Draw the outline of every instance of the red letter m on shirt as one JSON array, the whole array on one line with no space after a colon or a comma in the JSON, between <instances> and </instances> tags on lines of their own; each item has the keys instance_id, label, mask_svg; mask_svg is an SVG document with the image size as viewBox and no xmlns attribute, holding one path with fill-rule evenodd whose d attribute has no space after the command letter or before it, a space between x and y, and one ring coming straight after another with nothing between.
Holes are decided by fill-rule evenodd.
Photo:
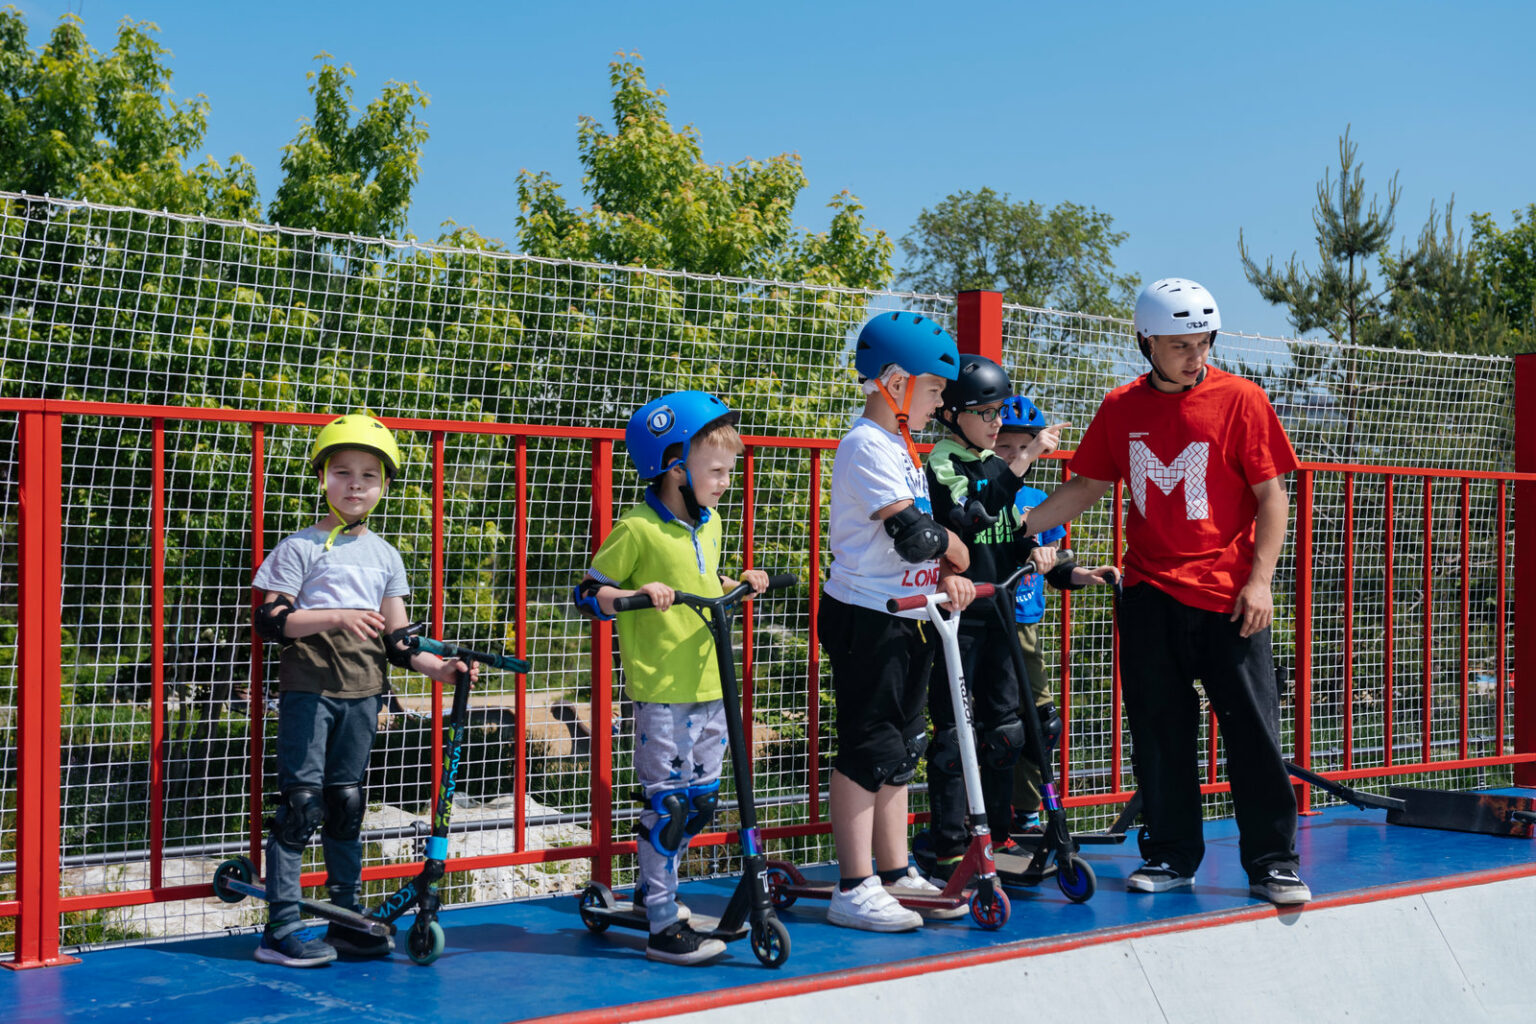
<instances>
[{"instance_id":1,"label":"red letter m on shirt","mask_svg":"<svg viewBox=\"0 0 1536 1024\"><path fill-rule=\"evenodd\" d=\"M1129 446L1130 473L1129 480L1134 502L1139 513L1146 518L1147 481L1152 481L1166 495L1170 495L1180 481L1184 481L1185 511L1187 520L1203 520L1209 517L1206 480L1209 452L1209 442L1192 442L1169 464L1163 464L1144 442L1132 439Z\"/></svg>"}]
</instances>

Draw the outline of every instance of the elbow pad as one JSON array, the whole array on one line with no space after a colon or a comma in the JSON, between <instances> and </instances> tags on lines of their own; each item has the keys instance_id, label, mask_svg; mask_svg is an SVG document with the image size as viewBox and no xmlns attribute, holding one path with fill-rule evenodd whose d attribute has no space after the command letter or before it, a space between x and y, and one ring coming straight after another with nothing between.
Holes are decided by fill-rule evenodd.
<instances>
[{"instance_id":1,"label":"elbow pad","mask_svg":"<svg viewBox=\"0 0 1536 1024\"><path fill-rule=\"evenodd\" d=\"M287 616L295 610L292 601L284 595L280 594L273 600L258 607L255 615L254 624L257 635L265 641L286 643L290 641L284 635L284 628Z\"/></svg>"},{"instance_id":2,"label":"elbow pad","mask_svg":"<svg viewBox=\"0 0 1536 1024\"><path fill-rule=\"evenodd\" d=\"M885 531L893 539L897 556L910 563L921 563L934 560L947 549L949 542L947 532L914 505L908 507L884 520Z\"/></svg>"},{"instance_id":3,"label":"elbow pad","mask_svg":"<svg viewBox=\"0 0 1536 1024\"><path fill-rule=\"evenodd\" d=\"M385 641L386 655L390 664L410 670L412 657L419 651L419 638L411 632L410 627L404 627L388 634Z\"/></svg>"},{"instance_id":4,"label":"elbow pad","mask_svg":"<svg viewBox=\"0 0 1536 1024\"><path fill-rule=\"evenodd\" d=\"M597 598L598 591L605 585L594 578L586 578L572 589L572 601L576 608L583 614L602 621L612 621L614 617L603 612Z\"/></svg>"},{"instance_id":5,"label":"elbow pad","mask_svg":"<svg viewBox=\"0 0 1536 1024\"><path fill-rule=\"evenodd\" d=\"M1053 587L1059 590L1071 590L1082 589L1084 585L1074 583L1072 579L1072 573L1078 566L1071 549L1059 549L1055 565L1045 575L1046 581Z\"/></svg>"}]
</instances>

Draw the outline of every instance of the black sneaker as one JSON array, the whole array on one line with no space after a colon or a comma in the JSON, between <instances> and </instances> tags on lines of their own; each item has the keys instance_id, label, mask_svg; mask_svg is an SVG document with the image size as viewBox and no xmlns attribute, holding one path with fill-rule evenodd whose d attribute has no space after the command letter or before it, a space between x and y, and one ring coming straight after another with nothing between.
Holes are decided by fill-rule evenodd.
<instances>
[{"instance_id":1,"label":"black sneaker","mask_svg":"<svg viewBox=\"0 0 1536 1024\"><path fill-rule=\"evenodd\" d=\"M333 922L328 925L324 940L336 949L336 953L345 958L370 958L387 956L391 954L394 948L393 937L389 935L377 936Z\"/></svg>"},{"instance_id":2,"label":"black sneaker","mask_svg":"<svg viewBox=\"0 0 1536 1024\"><path fill-rule=\"evenodd\" d=\"M646 953L647 959L683 965L699 964L714 958L725 951L725 942L694 931L685 921L675 921L662 931L649 936Z\"/></svg>"},{"instance_id":3,"label":"black sneaker","mask_svg":"<svg viewBox=\"0 0 1536 1024\"><path fill-rule=\"evenodd\" d=\"M263 931L260 943L255 951L255 957L258 961L296 968L316 967L325 965L336 959L337 953L335 948L314 936L313 932L295 922L276 926L268 925Z\"/></svg>"},{"instance_id":4,"label":"black sneaker","mask_svg":"<svg viewBox=\"0 0 1536 1024\"><path fill-rule=\"evenodd\" d=\"M1271 868L1265 876L1250 884L1250 895L1278 905L1297 905L1309 902L1313 898L1310 889L1299 877L1295 869Z\"/></svg>"},{"instance_id":5,"label":"black sneaker","mask_svg":"<svg viewBox=\"0 0 1536 1024\"><path fill-rule=\"evenodd\" d=\"M1191 888L1193 884L1193 875L1182 874L1170 867L1167 863L1157 864L1146 862L1126 879L1126 888L1129 892L1160 893L1179 888Z\"/></svg>"}]
</instances>

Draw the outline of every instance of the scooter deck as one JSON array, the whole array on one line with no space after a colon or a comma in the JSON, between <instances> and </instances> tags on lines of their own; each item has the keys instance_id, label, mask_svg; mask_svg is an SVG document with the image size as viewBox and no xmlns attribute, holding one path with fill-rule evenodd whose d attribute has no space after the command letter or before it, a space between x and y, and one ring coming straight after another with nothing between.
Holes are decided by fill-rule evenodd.
<instances>
[{"instance_id":1,"label":"scooter deck","mask_svg":"<svg viewBox=\"0 0 1536 1024\"><path fill-rule=\"evenodd\" d=\"M836 881L808 879L793 865L787 862L770 860L767 864L771 873L777 868L785 877L773 880L773 895L775 908L787 907L800 898L830 901L837 886ZM885 892L906 908L927 913L936 919L945 920L963 917L967 912L974 890L964 889L953 893L945 892L925 894L885 885Z\"/></svg>"},{"instance_id":2,"label":"scooter deck","mask_svg":"<svg viewBox=\"0 0 1536 1024\"><path fill-rule=\"evenodd\" d=\"M608 926L614 926L649 932L649 922L644 910L636 909L629 898L622 898L608 891L589 886L584 892L580 914L590 930L599 931ZM744 921L734 930L722 930L720 918L694 912L690 910L689 925L694 931L729 942L745 937L750 933L750 921Z\"/></svg>"},{"instance_id":3,"label":"scooter deck","mask_svg":"<svg viewBox=\"0 0 1536 1024\"><path fill-rule=\"evenodd\" d=\"M1403 801L1403 808L1389 810L1386 819L1389 824L1440 829L1528 839L1536 835L1536 827L1512 812L1536 812L1536 800L1524 797L1410 787L1392 786L1387 789L1390 798Z\"/></svg>"},{"instance_id":4,"label":"scooter deck","mask_svg":"<svg viewBox=\"0 0 1536 1024\"><path fill-rule=\"evenodd\" d=\"M328 903L302 897L298 902L302 910L327 921L365 934L381 937L390 937L396 932L393 925ZM220 884L227 890L271 902L263 886L235 878L227 877L220 880Z\"/></svg>"},{"instance_id":5,"label":"scooter deck","mask_svg":"<svg viewBox=\"0 0 1536 1024\"><path fill-rule=\"evenodd\" d=\"M1034 862L1034 850L1022 850L1018 852L1000 852L994 848L993 856L999 881L1007 888L1028 888L1038 886L1041 882L1054 876L1058 872L1054 856L1046 857L1043 868L1032 872L1031 867ZM1030 837L1039 840L1038 836Z\"/></svg>"}]
</instances>

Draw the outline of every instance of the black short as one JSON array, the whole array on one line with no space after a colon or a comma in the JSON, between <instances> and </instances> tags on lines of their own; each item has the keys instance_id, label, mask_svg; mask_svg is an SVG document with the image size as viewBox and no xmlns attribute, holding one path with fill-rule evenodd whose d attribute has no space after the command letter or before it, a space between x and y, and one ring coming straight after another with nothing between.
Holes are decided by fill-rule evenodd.
<instances>
[{"instance_id":1,"label":"black short","mask_svg":"<svg viewBox=\"0 0 1536 1024\"><path fill-rule=\"evenodd\" d=\"M908 756L908 742L925 733L924 711L929 677L936 648L935 637L926 623L848 604L824 594L818 617L819 637L831 660L836 715L834 768L869 791L877 791L885 777Z\"/></svg>"}]
</instances>

